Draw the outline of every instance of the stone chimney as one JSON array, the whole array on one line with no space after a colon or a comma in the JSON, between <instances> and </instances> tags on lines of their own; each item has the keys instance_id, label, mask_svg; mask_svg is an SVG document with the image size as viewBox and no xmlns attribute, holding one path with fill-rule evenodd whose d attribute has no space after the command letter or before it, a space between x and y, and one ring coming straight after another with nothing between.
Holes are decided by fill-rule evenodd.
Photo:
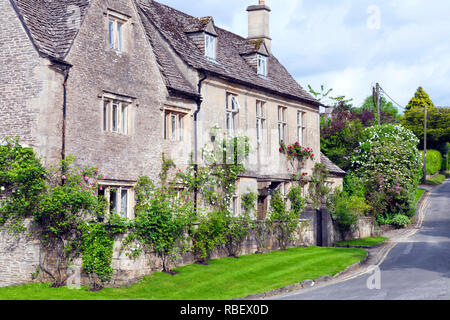
<instances>
[{"instance_id":1,"label":"stone chimney","mask_svg":"<svg viewBox=\"0 0 450 320\"><path fill-rule=\"evenodd\" d=\"M247 8L248 14L248 40L263 40L265 43L267 48L271 53L271 48L270 27L270 13L271 9L265 5L265 0L259 0L259 5L252 5Z\"/></svg>"}]
</instances>

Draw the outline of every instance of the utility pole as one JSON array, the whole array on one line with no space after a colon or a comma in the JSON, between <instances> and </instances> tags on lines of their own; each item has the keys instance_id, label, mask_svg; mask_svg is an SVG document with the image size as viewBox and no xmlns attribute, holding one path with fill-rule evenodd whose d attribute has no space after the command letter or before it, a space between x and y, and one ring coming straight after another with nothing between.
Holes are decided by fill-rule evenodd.
<instances>
[{"instance_id":1,"label":"utility pole","mask_svg":"<svg viewBox=\"0 0 450 320\"><path fill-rule=\"evenodd\" d=\"M424 154L423 173L423 183L427 182L426 181L426 162L427 144L427 105L425 102L425 107L424 126Z\"/></svg>"},{"instance_id":2,"label":"utility pole","mask_svg":"<svg viewBox=\"0 0 450 320\"><path fill-rule=\"evenodd\" d=\"M376 83L376 104L378 120L378 125L381 125L381 112L380 107L381 103L380 94L380 87L379 83Z\"/></svg>"}]
</instances>

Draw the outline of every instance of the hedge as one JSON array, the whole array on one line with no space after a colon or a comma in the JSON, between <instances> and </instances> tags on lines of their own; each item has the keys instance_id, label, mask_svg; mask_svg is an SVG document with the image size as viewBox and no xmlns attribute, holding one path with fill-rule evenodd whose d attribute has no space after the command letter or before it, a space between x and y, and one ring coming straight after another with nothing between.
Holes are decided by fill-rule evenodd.
<instances>
[{"instance_id":1,"label":"hedge","mask_svg":"<svg viewBox=\"0 0 450 320\"><path fill-rule=\"evenodd\" d=\"M442 156L440 152L436 150L427 150L426 161L426 171L427 175L433 175L437 173L441 170L442 164ZM421 151L421 156L423 160L423 151Z\"/></svg>"}]
</instances>

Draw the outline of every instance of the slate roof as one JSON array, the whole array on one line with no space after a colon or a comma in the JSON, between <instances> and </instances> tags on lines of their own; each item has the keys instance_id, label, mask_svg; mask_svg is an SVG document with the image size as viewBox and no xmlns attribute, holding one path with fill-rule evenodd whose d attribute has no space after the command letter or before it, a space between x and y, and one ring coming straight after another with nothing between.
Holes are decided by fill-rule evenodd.
<instances>
[{"instance_id":1,"label":"slate roof","mask_svg":"<svg viewBox=\"0 0 450 320\"><path fill-rule=\"evenodd\" d=\"M268 59L268 77L264 78L257 75L256 71L248 64L241 54L255 51L254 46L247 39L215 26L218 37L218 52L216 61L210 61L195 45L186 33L186 30L192 30L192 26L198 26L201 19L196 18L170 7L151 0L136 1L140 9L143 20L147 19L161 34L179 56L191 67L215 75L240 84L252 86L265 91L310 103L314 105L320 104L296 82L288 72L272 54ZM176 82L169 78L168 82Z\"/></svg>"},{"instance_id":2,"label":"slate roof","mask_svg":"<svg viewBox=\"0 0 450 320\"><path fill-rule=\"evenodd\" d=\"M347 173L336 165L328 158L321 152L320 156L321 162L321 163L325 165L326 169L332 174L335 174L340 176L345 174Z\"/></svg>"},{"instance_id":3,"label":"slate roof","mask_svg":"<svg viewBox=\"0 0 450 320\"><path fill-rule=\"evenodd\" d=\"M31 38L32 41L39 53L44 56L62 60L66 57L75 38L85 15L92 0L13 0L11 1Z\"/></svg>"},{"instance_id":4,"label":"slate roof","mask_svg":"<svg viewBox=\"0 0 450 320\"><path fill-rule=\"evenodd\" d=\"M167 43L183 61L194 69L227 79L232 82L249 86L271 93L302 101L318 106L319 102L301 87L273 55L268 56L268 78L257 76L256 70L244 59L243 55L259 51L258 44L225 30L215 27L218 39L218 52L217 61L211 61L198 49L189 37L187 32L203 31L212 19L212 17L196 18L152 0L133 0L138 8L140 16L149 40L152 45L167 86L170 89L193 95L197 95L196 85L190 84L177 67L172 56L167 47ZM79 30L76 26L81 24L92 0L11 0L33 43L40 54L46 57L60 60L64 60L68 53ZM79 16L74 10L79 10Z\"/></svg>"}]
</instances>

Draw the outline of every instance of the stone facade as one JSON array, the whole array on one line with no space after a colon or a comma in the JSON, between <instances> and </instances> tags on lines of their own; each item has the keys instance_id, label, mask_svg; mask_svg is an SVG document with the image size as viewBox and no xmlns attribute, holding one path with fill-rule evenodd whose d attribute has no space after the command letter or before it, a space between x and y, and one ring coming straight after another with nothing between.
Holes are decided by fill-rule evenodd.
<instances>
[{"instance_id":1,"label":"stone facade","mask_svg":"<svg viewBox=\"0 0 450 320\"><path fill-rule=\"evenodd\" d=\"M55 71L53 64L48 60L41 57L35 49L9 0L0 0L0 9L2 13L0 20L2 27L0 35L0 140L6 137L19 138L22 143L33 147L46 165L59 161L61 157L61 131L62 111L61 107L62 93L62 75Z\"/></svg>"},{"instance_id":2,"label":"stone facade","mask_svg":"<svg viewBox=\"0 0 450 320\"><path fill-rule=\"evenodd\" d=\"M198 154L203 145L211 143L210 130L214 126L227 129L227 98L233 94L239 103L239 108L235 113L235 133L250 137L251 155L246 161L247 172L237 181L236 214L240 211L240 195L251 191L259 194L256 217L266 218L272 192L279 187L287 195L294 170L279 151L279 107L286 108L284 142L291 144L298 140L298 112L304 114L303 146L312 148L316 153L315 161L308 161L305 171L310 175L314 164L320 161L319 103L307 94L272 55L268 60L268 77L259 77L253 67L248 65L237 46L249 45L246 39L217 28L218 43L217 54L221 64L204 59L204 52L183 56L180 50L184 48L177 36L162 28L151 10L164 10L187 23L198 20L145 0L84 0L83 15L77 21L82 22L78 30L65 30L74 39L66 38L63 50L52 50L60 43L58 38L50 46L47 39L36 39L41 33L26 28L26 21L13 4L19 1L0 0L1 17L0 48L0 138L15 137L34 148L47 166L57 164L63 156L75 155L75 165L97 167L105 177L100 183L106 186L123 186L132 189L138 178L145 175L157 181L163 153L174 160L178 168L183 169L189 162L195 147L195 133L198 128ZM0 286L28 282L39 261L40 248L35 239L10 239L3 230L0 234ZM144 256L137 261L132 261L118 249L122 240L118 239L114 252L113 267L116 271L112 284L118 285L150 273L161 266L154 255ZM108 129L112 123L110 109L104 109L108 101L121 101L127 108L126 122L116 125L128 127L122 134ZM297 245L315 245L316 216L310 213L306 215ZM109 21L113 18L122 21L122 51L111 49L109 43ZM174 139L168 137L168 119L173 113L183 120L178 129L183 132ZM263 102L265 107L263 139L257 142L257 102ZM264 20L258 19L258 8L253 8L250 12L250 23L263 24L265 37L269 31L268 10L264 9ZM250 236L241 253L252 253L256 250L254 240ZM27 267L20 270L14 267L14 261L23 261ZM276 241L268 238L268 249L277 249ZM187 256L182 258L180 264L192 262L192 257ZM212 18L206 27L209 33L214 29ZM264 38L266 45L270 51L270 39ZM244 48L245 54L253 53L252 49ZM215 252L214 257L224 256L222 252ZM188 49L196 48L194 44L187 43ZM34 3L29 0L20 0L21 3ZM71 29L72 25L58 27ZM198 121L193 117L198 111ZM36 15L40 10L31 10Z\"/></svg>"}]
</instances>

